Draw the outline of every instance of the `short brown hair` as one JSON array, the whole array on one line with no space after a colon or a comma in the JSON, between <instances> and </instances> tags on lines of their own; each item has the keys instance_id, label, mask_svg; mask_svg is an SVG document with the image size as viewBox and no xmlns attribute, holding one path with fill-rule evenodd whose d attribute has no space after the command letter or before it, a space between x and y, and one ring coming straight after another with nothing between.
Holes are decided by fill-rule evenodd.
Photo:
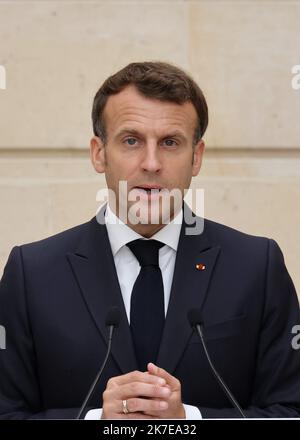
<instances>
[{"instance_id":1,"label":"short brown hair","mask_svg":"<svg viewBox=\"0 0 300 440\"><path fill-rule=\"evenodd\" d=\"M208 110L205 98L200 88L190 76L181 69L165 62L135 62L128 65L113 75L107 78L96 94L93 102L92 117L94 135L100 137L105 144L107 140L107 136L103 114L105 106L109 96L119 93L128 85L134 85L139 92L146 97L182 104L189 101L194 105L198 116L198 123L196 128L194 138L195 145L203 136L208 124Z\"/></svg>"}]
</instances>

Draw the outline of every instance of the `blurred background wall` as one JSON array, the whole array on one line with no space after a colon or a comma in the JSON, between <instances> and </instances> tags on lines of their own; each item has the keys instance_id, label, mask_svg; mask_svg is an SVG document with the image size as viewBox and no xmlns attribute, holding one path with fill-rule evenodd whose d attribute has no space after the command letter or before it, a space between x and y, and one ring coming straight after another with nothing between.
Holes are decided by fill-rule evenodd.
<instances>
[{"instance_id":1,"label":"blurred background wall","mask_svg":"<svg viewBox=\"0 0 300 440\"><path fill-rule=\"evenodd\" d=\"M105 185L104 177L95 173L89 161L89 140L92 135L90 113L94 94L105 78L131 61L162 60L177 64L192 74L204 91L210 108L210 126L205 138L207 147L201 174L193 181L193 187L205 188L205 216L249 233L274 238L282 248L289 271L300 294L299 250L300 202L300 92L291 88L292 66L300 63L300 2L272 0L260 1L174 1L170 0L160 1L70 1L12 1L0 1L0 63L6 70L6 89L0 91L0 276L12 245L40 239L85 221L92 217L97 209L96 191Z\"/></svg>"}]
</instances>

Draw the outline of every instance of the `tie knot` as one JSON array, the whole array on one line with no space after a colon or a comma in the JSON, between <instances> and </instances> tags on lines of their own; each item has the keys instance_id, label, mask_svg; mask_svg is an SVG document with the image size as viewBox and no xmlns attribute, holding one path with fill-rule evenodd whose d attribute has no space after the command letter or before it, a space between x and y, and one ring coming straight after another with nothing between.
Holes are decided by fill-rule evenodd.
<instances>
[{"instance_id":1,"label":"tie knot","mask_svg":"<svg viewBox=\"0 0 300 440\"><path fill-rule=\"evenodd\" d=\"M133 253L139 262L141 266L159 266L159 249L165 244L155 240L149 240L137 239L127 244L127 245Z\"/></svg>"}]
</instances>

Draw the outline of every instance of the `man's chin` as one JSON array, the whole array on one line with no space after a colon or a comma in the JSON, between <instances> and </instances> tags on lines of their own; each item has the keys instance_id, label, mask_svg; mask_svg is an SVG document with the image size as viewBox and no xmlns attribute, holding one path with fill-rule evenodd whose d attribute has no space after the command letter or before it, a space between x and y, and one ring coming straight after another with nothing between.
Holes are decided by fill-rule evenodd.
<instances>
[{"instance_id":1,"label":"man's chin","mask_svg":"<svg viewBox=\"0 0 300 440\"><path fill-rule=\"evenodd\" d=\"M167 206L169 207L162 206L162 204L158 202L139 203L139 206L133 205L129 207L127 217L128 215L128 221L130 224L151 225L164 225L170 223L174 216L174 206Z\"/></svg>"},{"instance_id":2,"label":"man's chin","mask_svg":"<svg viewBox=\"0 0 300 440\"><path fill-rule=\"evenodd\" d=\"M132 191L125 197L118 198L117 215L125 224L138 225L136 224L145 225L161 225L168 224L181 209L182 207L182 200L181 193L178 192L175 196L170 197L170 194L168 190L164 191L163 190L158 193L158 191L149 193L142 191L140 196Z\"/></svg>"}]
</instances>

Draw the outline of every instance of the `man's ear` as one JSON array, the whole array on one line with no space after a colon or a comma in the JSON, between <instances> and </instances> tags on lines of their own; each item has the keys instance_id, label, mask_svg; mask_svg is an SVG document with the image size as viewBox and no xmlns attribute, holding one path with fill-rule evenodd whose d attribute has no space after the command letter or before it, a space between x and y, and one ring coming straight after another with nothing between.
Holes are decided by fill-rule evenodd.
<instances>
[{"instance_id":1,"label":"man's ear","mask_svg":"<svg viewBox=\"0 0 300 440\"><path fill-rule=\"evenodd\" d=\"M99 138L99 137L95 136L91 138L90 145L90 157L95 170L99 173L104 173L106 165L105 148L103 141Z\"/></svg>"},{"instance_id":2,"label":"man's ear","mask_svg":"<svg viewBox=\"0 0 300 440\"><path fill-rule=\"evenodd\" d=\"M193 177L198 175L201 168L202 163L202 159L205 147L205 144L203 140L201 139L194 148L193 157L192 171L192 175Z\"/></svg>"}]
</instances>

